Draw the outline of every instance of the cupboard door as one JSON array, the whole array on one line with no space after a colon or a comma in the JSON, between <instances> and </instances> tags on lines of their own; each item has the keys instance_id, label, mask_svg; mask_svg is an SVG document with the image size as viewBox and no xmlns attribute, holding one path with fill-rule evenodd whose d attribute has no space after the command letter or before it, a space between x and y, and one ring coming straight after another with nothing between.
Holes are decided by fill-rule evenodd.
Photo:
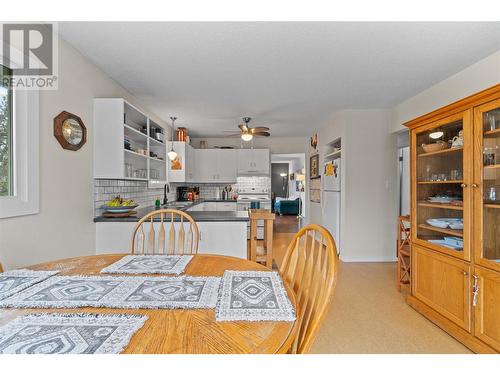
<instances>
[{"instance_id":1,"label":"cupboard door","mask_svg":"<svg viewBox=\"0 0 500 375\"><path fill-rule=\"evenodd\" d=\"M196 150L196 167L197 175L196 182L211 182L215 181L217 173L217 150L213 149Z\"/></svg>"},{"instance_id":2,"label":"cupboard door","mask_svg":"<svg viewBox=\"0 0 500 375\"><path fill-rule=\"evenodd\" d=\"M475 266L474 275L475 298L473 298L475 327L475 335L480 339L498 351L500 351L500 273Z\"/></svg>"},{"instance_id":3,"label":"cupboard door","mask_svg":"<svg viewBox=\"0 0 500 375\"><path fill-rule=\"evenodd\" d=\"M445 317L466 330L471 332L470 321L470 266L466 263L421 247L417 245L413 245L412 250L412 294Z\"/></svg>"},{"instance_id":4,"label":"cupboard door","mask_svg":"<svg viewBox=\"0 0 500 375\"><path fill-rule=\"evenodd\" d=\"M218 150L217 169L218 171L217 176L217 180L221 182L226 183L236 182L237 159L236 150Z\"/></svg>"},{"instance_id":5,"label":"cupboard door","mask_svg":"<svg viewBox=\"0 0 500 375\"><path fill-rule=\"evenodd\" d=\"M474 214L474 253L475 263L494 270L500 271L500 98L475 108L474 115L474 130L476 139L474 153L474 203L475 207Z\"/></svg>"},{"instance_id":6,"label":"cupboard door","mask_svg":"<svg viewBox=\"0 0 500 375\"><path fill-rule=\"evenodd\" d=\"M237 151L237 170L238 174L248 174L255 170L254 169L253 150L251 149L240 149L238 150Z\"/></svg>"},{"instance_id":7,"label":"cupboard door","mask_svg":"<svg viewBox=\"0 0 500 375\"><path fill-rule=\"evenodd\" d=\"M470 260L471 232L472 224L471 220L473 165L473 143L472 110L467 110L414 129L411 134L412 215L412 242L461 259Z\"/></svg>"},{"instance_id":8,"label":"cupboard door","mask_svg":"<svg viewBox=\"0 0 500 375\"><path fill-rule=\"evenodd\" d=\"M270 172L270 161L269 150L267 149L254 149L253 151L253 155L254 169L260 174L269 174Z\"/></svg>"}]
</instances>

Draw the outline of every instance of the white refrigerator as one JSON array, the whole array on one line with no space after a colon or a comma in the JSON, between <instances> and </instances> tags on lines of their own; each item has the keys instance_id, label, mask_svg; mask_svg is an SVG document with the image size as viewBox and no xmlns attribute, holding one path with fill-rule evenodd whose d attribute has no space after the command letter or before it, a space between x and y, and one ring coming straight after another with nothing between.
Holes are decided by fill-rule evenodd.
<instances>
[{"instance_id":1,"label":"white refrigerator","mask_svg":"<svg viewBox=\"0 0 500 375\"><path fill-rule=\"evenodd\" d=\"M322 213L322 224L332 235L335 241L338 253L340 252L341 246L340 230L341 222L340 218L341 202L341 159L339 158L329 162L327 162L332 164L333 168L333 173L331 167L329 168L331 174L327 175L327 169L325 164L325 172L322 177L321 205Z\"/></svg>"}]
</instances>

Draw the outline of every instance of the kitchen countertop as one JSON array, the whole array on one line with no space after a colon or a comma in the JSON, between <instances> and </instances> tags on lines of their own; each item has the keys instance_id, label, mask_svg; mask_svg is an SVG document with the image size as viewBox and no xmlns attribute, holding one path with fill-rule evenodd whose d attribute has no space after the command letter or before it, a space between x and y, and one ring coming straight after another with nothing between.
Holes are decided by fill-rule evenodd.
<instances>
[{"instance_id":1,"label":"kitchen countertop","mask_svg":"<svg viewBox=\"0 0 500 375\"><path fill-rule=\"evenodd\" d=\"M230 222L241 221L245 222L249 221L248 212L244 211L189 211L189 215L197 222ZM156 210L155 206L150 206L136 209L137 213L136 215L123 218L108 218L100 216L94 218L94 222L135 222L152 211ZM184 211L198 204L205 202L237 202L234 200L210 199L200 199L194 202L181 202L182 207L176 206L179 202L171 202L167 205L161 208L173 208Z\"/></svg>"}]
</instances>

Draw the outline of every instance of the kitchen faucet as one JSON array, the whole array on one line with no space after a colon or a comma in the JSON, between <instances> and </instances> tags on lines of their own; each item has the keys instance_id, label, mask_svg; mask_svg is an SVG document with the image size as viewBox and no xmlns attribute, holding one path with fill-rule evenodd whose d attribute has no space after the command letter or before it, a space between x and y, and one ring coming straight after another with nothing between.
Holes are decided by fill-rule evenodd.
<instances>
[{"instance_id":1,"label":"kitchen faucet","mask_svg":"<svg viewBox=\"0 0 500 375\"><path fill-rule=\"evenodd\" d=\"M168 183L164 185L164 192L163 205L167 205L168 204L168 200L167 193L171 192L170 191L170 188L169 183Z\"/></svg>"}]
</instances>

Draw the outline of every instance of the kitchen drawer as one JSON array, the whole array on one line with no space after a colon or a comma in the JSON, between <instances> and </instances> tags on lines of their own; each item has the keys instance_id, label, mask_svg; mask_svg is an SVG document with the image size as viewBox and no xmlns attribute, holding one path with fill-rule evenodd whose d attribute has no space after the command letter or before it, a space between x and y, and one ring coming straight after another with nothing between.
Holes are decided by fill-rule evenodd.
<instances>
[{"instance_id":1,"label":"kitchen drawer","mask_svg":"<svg viewBox=\"0 0 500 375\"><path fill-rule=\"evenodd\" d=\"M219 211L236 211L236 202L216 202L216 210Z\"/></svg>"},{"instance_id":2,"label":"kitchen drawer","mask_svg":"<svg viewBox=\"0 0 500 375\"><path fill-rule=\"evenodd\" d=\"M217 203L215 202L204 202L204 211L217 211Z\"/></svg>"}]
</instances>

